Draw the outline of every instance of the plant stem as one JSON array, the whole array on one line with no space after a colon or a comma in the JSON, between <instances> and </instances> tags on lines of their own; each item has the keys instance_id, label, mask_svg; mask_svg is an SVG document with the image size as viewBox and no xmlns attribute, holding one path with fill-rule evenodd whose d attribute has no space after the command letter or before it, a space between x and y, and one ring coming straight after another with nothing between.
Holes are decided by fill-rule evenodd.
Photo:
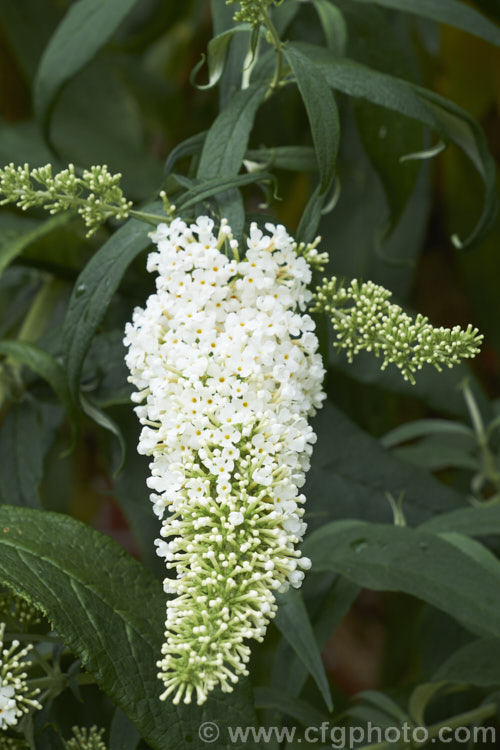
<instances>
[{"instance_id":1,"label":"plant stem","mask_svg":"<svg viewBox=\"0 0 500 750\"><path fill-rule=\"evenodd\" d=\"M275 90L279 85L283 71L283 44L275 27L267 11L262 19L268 31L270 39L276 51L277 58L276 59L276 65L273 78L270 85L270 91Z\"/></svg>"},{"instance_id":2,"label":"plant stem","mask_svg":"<svg viewBox=\"0 0 500 750\"><path fill-rule=\"evenodd\" d=\"M65 675L61 673L56 673L55 675L45 676L47 677L36 678L29 681L30 687L42 689L52 689L56 688L60 692L67 686L67 680ZM78 685L86 685L95 684L95 678L91 675L87 673L82 673L78 675L77 680Z\"/></svg>"},{"instance_id":3,"label":"plant stem","mask_svg":"<svg viewBox=\"0 0 500 750\"><path fill-rule=\"evenodd\" d=\"M137 219L156 226L161 222L166 220L166 217L148 213L143 212L131 209L130 212L130 216Z\"/></svg>"},{"instance_id":4,"label":"plant stem","mask_svg":"<svg viewBox=\"0 0 500 750\"><path fill-rule=\"evenodd\" d=\"M461 386L476 437L477 443L481 453L483 462L483 475L495 485L497 489L500 488L500 474L497 469L494 457L491 452L488 441L488 434L486 429L480 412L467 380L465 380Z\"/></svg>"}]
</instances>

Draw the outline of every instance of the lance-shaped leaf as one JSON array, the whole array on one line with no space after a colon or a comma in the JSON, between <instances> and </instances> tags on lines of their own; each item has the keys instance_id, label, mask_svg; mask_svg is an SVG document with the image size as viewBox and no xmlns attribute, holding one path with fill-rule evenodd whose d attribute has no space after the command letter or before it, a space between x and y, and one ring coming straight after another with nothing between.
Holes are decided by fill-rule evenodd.
<instances>
[{"instance_id":1,"label":"lance-shaped leaf","mask_svg":"<svg viewBox=\"0 0 500 750\"><path fill-rule=\"evenodd\" d=\"M0 354L10 358L31 369L43 378L51 387L64 408L73 429L76 419L75 407L70 395L64 370L58 361L47 352L34 344L16 340L0 340Z\"/></svg>"},{"instance_id":2,"label":"lance-shaped leaf","mask_svg":"<svg viewBox=\"0 0 500 750\"><path fill-rule=\"evenodd\" d=\"M264 98L268 83L260 82L234 94L214 122L209 130L205 141L198 168L197 176L200 181L206 181L221 177L231 177L237 175L243 162L256 113ZM227 218L236 236L241 234L244 223L244 210L240 192L234 187L219 195L218 200L222 215Z\"/></svg>"},{"instance_id":3,"label":"lance-shaped leaf","mask_svg":"<svg viewBox=\"0 0 500 750\"><path fill-rule=\"evenodd\" d=\"M34 102L36 114L47 133L50 114L59 93L64 85L93 58L98 51L111 37L136 4L138 0L79 0L71 5L45 50L38 69L34 87Z\"/></svg>"},{"instance_id":4,"label":"lance-shaped leaf","mask_svg":"<svg viewBox=\"0 0 500 750\"><path fill-rule=\"evenodd\" d=\"M347 27L345 19L340 9L333 4L330 0L313 0L315 8L318 14L328 46L334 52L340 55L344 54L347 42Z\"/></svg>"},{"instance_id":5,"label":"lance-shaped leaf","mask_svg":"<svg viewBox=\"0 0 500 750\"><path fill-rule=\"evenodd\" d=\"M355 0L359 2L373 4L388 8L410 13L461 29L473 35L481 38L495 45L500 47L500 29L486 17L473 8L458 0Z\"/></svg>"},{"instance_id":6,"label":"lance-shaped leaf","mask_svg":"<svg viewBox=\"0 0 500 750\"><path fill-rule=\"evenodd\" d=\"M337 106L328 84L320 68L292 43L285 47L285 56L291 68L295 78L308 115L320 174L321 193L325 193L334 178L340 134L340 124Z\"/></svg>"},{"instance_id":7,"label":"lance-shaped leaf","mask_svg":"<svg viewBox=\"0 0 500 750\"><path fill-rule=\"evenodd\" d=\"M201 61L196 65L191 73L190 78L191 83L201 90L209 89L216 85L220 80L224 72L228 53L229 44L236 32L243 31L248 32L248 25L240 24L212 38L208 45L206 58L203 54ZM196 84L196 78L197 74L201 69L207 59L208 71L208 84Z\"/></svg>"},{"instance_id":8,"label":"lance-shaped leaf","mask_svg":"<svg viewBox=\"0 0 500 750\"><path fill-rule=\"evenodd\" d=\"M333 706L329 686L321 657L310 620L300 593L292 589L285 595L278 598L279 607L275 620L275 624L299 657L302 662L314 679L329 710L333 710Z\"/></svg>"},{"instance_id":9,"label":"lance-shaped leaf","mask_svg":"<svg viewBox=\"0 0 500 750\"><path fill-rule=\"evenodd\" d=\"M138 220L130 220L113 234L92 258L79 275L70 300L63 328L63 344L70 394L78 402L80 379L84 360L96 331L112 299L120 284L123 275L130 264L150 243L148 233L151 227Z\"/></svg>"},{"instance_id":10,"label":"lance-shaped leaf","mask_svg":"<svg viewBox=\"0 0 500 750\"><path fill-rule=\"evenodd\" d=\"M260 183L273 182L273 175L267 172L258 171L251 173L227 177L221 177L203 182L184 193L177 201L177 208L184 210L193 206L197 203L213 196L232 189L232 188L239 187L255 183Z\"/></svg>"},{"instance_id":11,"label":"lance-shaped leaf","mask_svg":"<svg viewBox=\"0 0 500 750\"><path fill-rule=\"evenodd\" d=\"M74 218L69 214L62 214L50 218L29 231L21 234L17 236L13 239L4 243L0 247L0 275L6 267L16 259L27 247L50 234L56 231L61 227L66 225Z\"/></svg>"},{"instance_id":12,"label":"lance-shaped leaf","mask_svg":"<svg viewBox=\"0 0 500 750\"><path fill-rule=\"evenodd\" d=\"M264 97L267 87L264 83L260 83L238 92L221 112L208 131L201 157L197 175L199 180L205 180L221 176L232 176L238 173L244 158L255 115Z\"/></svg>"},{"instance_id":13,"label":"lance-shaped leaf","mask_svg":"<svg viewBox=\"0 0 500 750\"><path fill-rule=\"evenodd\" d=\"M450 513L446 513L437 515L423 523L420 527L422 531L437 533L453 532L469 536L476 537L495 535L500 535L500 505L494 505L486 507L463 508Z\"/></svg>"},{"instance_id":14,"label":"lance-shaped leaf","mask_svg":"<svg viewBox=\"0 0 500 750\"><path fill-rule=\"evenodd\" d=\"M498 667L500 663L500 638L487 638L474 641L461 648L450 656L441 666L433 677L433 681L438 682L466 683L480 687L488 687L500 685L500 675Z\"/></svg>"},{"instance_id":15,"label":"lance-shaped leaf","mask_svg":"<svg viewBox=\"0 0 500 750\"><path fill-rule=\"evenodd\" d=\"M40 507L39 488L43 473L42 428L37 410L31 401L25 401L13 404L8 410L0 427L0 503L35 508Z\"/></svg>"},{"instance_id":16,"label":"lance-shaped leaf","mask_svg":"<svg viewBox=\"0 0 500 750\"><path fill-rule=\"evenodd\" d=\"M338 58L328 50L306 43L295 43L294 47L313 62L330 87L354 97L358 97L413 118L436 130L443 139L457 144L471 160L483 180L485 187L485 195L482 213L470 234L464 241L456 236L452 238L455 245L464 249L478 243L490 229L495 218L497 209L496 186L496 169L495 162L489 150L485 135L481 127L467 112L443 97L429 90L399 78L379 72L361 64L344 58Z\"/></svg>"},{"instance_id":17,"label":"lance-shaped leaf","mask_svg":"<svg viewBox=\"0 0 500 750\"><path fill-rule=\"evenodd\" d=\"M374 524L337 522L323 527L308 538L304 546L304 553L311 558L316 571L329 570L343 574L357 584L374 590L401 591L416 596L452 616L473 632L482 636L500 637L500 605L498 597L498 588L500 581L500 564L484 547L456 534L446 538L405 527Z\"/></svg>"}]
</instances>

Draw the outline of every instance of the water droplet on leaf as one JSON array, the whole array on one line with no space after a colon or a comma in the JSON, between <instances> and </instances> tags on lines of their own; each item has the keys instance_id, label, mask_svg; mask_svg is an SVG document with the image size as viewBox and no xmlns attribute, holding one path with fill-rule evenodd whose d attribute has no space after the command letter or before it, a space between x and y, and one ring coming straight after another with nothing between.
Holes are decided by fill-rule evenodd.
<instances>
[{"instance_id":1,"label":"water droplet on leaf","mask_svg":"<svg viewBox=\"0 0 500 750\"><path fill-rule=\"evenodd\" d=\"M358 553L368 546L368 541L365 539L358 539L350 543L350 547L354 550L354 552Z\"/></svg>"}]
</instances>

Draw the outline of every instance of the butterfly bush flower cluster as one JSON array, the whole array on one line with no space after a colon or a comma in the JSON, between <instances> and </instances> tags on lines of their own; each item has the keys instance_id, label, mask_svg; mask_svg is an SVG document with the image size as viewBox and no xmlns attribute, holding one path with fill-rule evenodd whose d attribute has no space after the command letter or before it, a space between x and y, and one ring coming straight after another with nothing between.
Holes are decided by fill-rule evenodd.
<instances>
[{"instance_id":1,"label":"butterfly bush flower cluster","mask_svg":"<svg viewBox=\"0 0 500 750\"><path fill-rule=\"evenodd\" d=\"M283 0L226 0L226 5L232 5L237 4L241 6L240 10L235 13L233 19L238 22L249 22L253 27L257 26L264 21L269 12L269 8L274 5L280 5Z\"/></svg>"},{"instance_id":2,"label":"butterfly bush flower cluster","mask_svg":"<svg viewBox=\"0 0 500 750\"><path fill-rule=\"evenodd\" d=\"M276 609L275 594L300 585L311 562L297 550L305 531L302 488L316 436L306 419L320 407L324 398L321 386L324 374L312 318L304 311L312 295L306 288L311 279L311 265L324 261L314 246L297 246L282 226L266 225L267 235L252 224L245 259L239 260L238 245L224 219L217 234L212 220L202 216L190 227L180 219L160 225L152 237L158 248L148 258L148 270L157 273L157 292L149 297L145 309L137 309L126 329L127 362L135 388L136 411L143 425L138 451L152 457L149 484L155 514L163 521L157 549L171 572L165 581L165 591L172 596L167 605L166 638L158 665L165 688L161 697L189 703L194 696L200 705L217 685L228 693L246 669L250 653L247 639L261 640Z\"/></svg>"},{"instance_id":3,"label":"butterfly bush flower cluster","mask_svg":"<svg viewBox=\"0 0 500 750\"><path fill-rule=\"evenodd\" d=\"M415 385L415 373L430 364L440 371L445 367L451 367L464 359L474 357L479 352L483 337L471 324L465 330L457 326L450 329L432 326L427 317L419 314L413 319L398 305L391 301L391 291L370 281L361 283L354 278L347 287L336 277L325 279L315 292L315 312L324 312L330 317L333 329L336 334L335 346L346 351L349 362L364 349L383 359L382 370L392 363L401 371L403 378Z\"/></svg>"},{"instance_id":4,"label":"butterfly bush flower cluster","mask_svg":"<svg viewBox=\"0 0 500 750\"><path fill-rule=\"evenodd\" d=\"M31 689L27 683L27 674L25 670L31 663L26 658L32 648L31 644L21 649L19 641L13 640L9 648L4 648L5 623L0 623L0 730L5 730L18 724L20 718L32 710L39 710L41 706L34 696L40 691Z\"/></svg>"}]
</instances>

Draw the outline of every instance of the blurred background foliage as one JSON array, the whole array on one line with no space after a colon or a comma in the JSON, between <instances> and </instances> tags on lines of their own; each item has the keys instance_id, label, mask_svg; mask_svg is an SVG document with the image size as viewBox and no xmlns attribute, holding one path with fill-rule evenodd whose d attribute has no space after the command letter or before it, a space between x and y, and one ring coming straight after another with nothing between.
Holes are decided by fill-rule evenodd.
<instances>
[{"instance_id":1,"label":"blurred background foliage","mask_svg":"<svg viewBox=\"0 0 500 750\"><path fill-rule=\"evenodd\" d=\"M338 166L340 190L335 207L321 220L322 249L330 252L330 273L371 280L390 288L398 302L426 314L435 325L475 324L486 335L482 352L472 364L445 372L423 371L415 387L405 384L395 371L382 372L370 356L360 356L352 366L327 343L326 326L319 324L328 361L327 390L331 404L316 420L320 438L307 487L310 526L345 517L390 522L393 514L386 494L400 498L408 524L419 524L435 514L466 506L472 492L471 481L483 465L484 453L475 440L439 434L381 444L381 437L408 421L433 418L454 419L470 426L470 415L461 385L465 377L486 424L500 414L500 220L479 244L465 252L452 247L451 234L468 235L482 209L483 186L465 155L453 144L433 159L401 161L402 156L438 146L437 137L414 121L365 102L338 95L342 126ZM32 88L40 57L70 3L66 0L0 0L0 161L39 166L49 162L87 167L101 162L122 173L125 193L138 203L151 201L162 187L165 160L179 142L209 128L218 111L218 91L194 89L189 77L212 35L210 7L206 0L144 0L136 5L109 43L69 82L56 102L47 144L33 114ZM88 419L82 420L75 451L67 453L71 438L62 409L43 380L4 357L0 362L0 498L4 502L65 512L111 535L160 576L163 565L155 558L153 541L158 531L146 494L147 461L136 453L138 427L130 406L121 339L124 323L153 288L141 257L128 268L85 361L82 389L117 422L126 442L126 465L116 476L119 449L115 438ZM345 0L337 3L347 19L349 56L376 69L420 84L453 100L481 123L496 161L500 161L500 50L466 32L378 7ZM450 652L471 639L456 621L404 595L364 592L325 646L324 657L337 707L347 706L347 697L367 689L388 689L405 696L413 683L429 678ZM50 220L35 211L24 214L8 206L0 212L0 336L35 343L58 358L61 353L61 329L70 295L81 270L114 228L110 225L88 240L81 222L69 216ZM308 121L297 91L288 86L264 104L258 114L250 146L311 145ZM295 231L314 184L313 169L296 172L279 168L277 196L265 210ZM254 674L279 685L291 652L275 628L254 657ZM289 37L324 43L313 5L304 4L289 30ZM500 7L495 0L479 0L469 4L500 22ZM493 498L500 487L494 474L480 486L481 502ZM250 212L262 210L262 195L250 186L245 193ZM321 585L313 577L303 591L313 610ZM490 449L496 466L500 447L497 433L492 432ZM313 683L308 687L311 703L319 702ZM236 60L241 51L234 41L230 53ZM457 711L466 708L466 699L456 698ZM273 654L270 676L268 654Z\"/></svg>"}]
</instances>

